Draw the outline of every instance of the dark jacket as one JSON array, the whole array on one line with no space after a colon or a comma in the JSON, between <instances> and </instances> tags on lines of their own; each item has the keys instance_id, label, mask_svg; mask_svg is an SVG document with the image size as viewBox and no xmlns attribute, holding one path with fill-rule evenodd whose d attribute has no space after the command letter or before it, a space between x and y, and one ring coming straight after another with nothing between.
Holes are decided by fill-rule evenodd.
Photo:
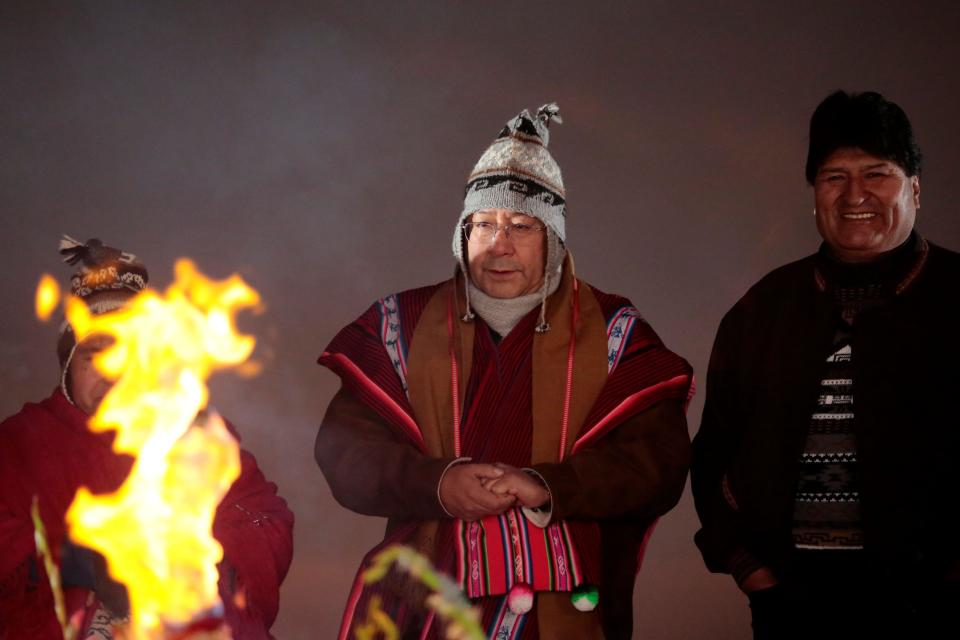
<instances>
[{"instance_id":1,"label":"dark jacket","mask_svg":"<svg viewBox=\"0 0 960 640\"><path fill-rule=\"evenodd\" d=\"M776 573L782 570L792 549L792 513L799 472L798 462L819 388L819 374L830 351L839 309L816 275L817 255L778 268L752 287L724 318L719 329L708 370L706 399L702 423L693 445L692 488L702 527L695 538L710 571L729 572L731 557L744 550ZM866 552L875 556L888 573L903 577L940 576L957 561L956 543L960 530L956 500L960 492L960 476L955 468L960 457L960 431L954 397L960 362L960 307L956 293L960 280L960 255L932 245L905 280L903 289L886 305L858 315L852 343L861 506Z\"/></svg>"}]
</instances>

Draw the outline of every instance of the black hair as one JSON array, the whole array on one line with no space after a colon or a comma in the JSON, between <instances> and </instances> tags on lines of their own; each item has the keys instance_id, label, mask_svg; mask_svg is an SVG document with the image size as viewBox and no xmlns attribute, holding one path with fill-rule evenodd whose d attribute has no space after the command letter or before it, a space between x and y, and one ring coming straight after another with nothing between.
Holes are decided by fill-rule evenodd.
<instances>
[{"instance_id":1,"label":"black hair","mask_svg":"<svg viewBox=\"0 0 960 640\"><path fill-rule=\"evenodd\" d=\"M893 161L903 169L907 176L919 176L921 172L922 156L906 114L898 105L875 92L850 93L843 91L836 91L823 100L811 116L808 154L806 164L806 180L813 185L818 170L827 157L839 148L848 147L859 148L867 153Z\"/></svg>"}]
</instances>

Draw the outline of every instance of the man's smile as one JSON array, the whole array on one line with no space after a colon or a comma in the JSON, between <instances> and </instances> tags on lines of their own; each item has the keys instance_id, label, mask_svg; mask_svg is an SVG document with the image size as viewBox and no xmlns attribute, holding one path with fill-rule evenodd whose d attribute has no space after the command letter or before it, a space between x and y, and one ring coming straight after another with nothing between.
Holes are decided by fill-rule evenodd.
<instances>
[{"instance_id":1,"label":"man's smile","mask_svg":"<svg viewBox=\"0 0 960 640\"><path fill-rule=\"evenodd\" d=\"M848 220L868 220L876 217L879 215L877 212L869 211L867 212L856 212L842 213L841 218Z\"/></svg>"}]
</instances>

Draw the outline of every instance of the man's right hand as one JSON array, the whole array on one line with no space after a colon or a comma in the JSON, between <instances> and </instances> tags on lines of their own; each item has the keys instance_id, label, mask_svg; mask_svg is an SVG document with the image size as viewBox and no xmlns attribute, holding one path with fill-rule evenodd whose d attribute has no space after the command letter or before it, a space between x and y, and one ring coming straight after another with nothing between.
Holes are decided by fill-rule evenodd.
<instances>
[{"instance_id":1,"label":"man's right hand","mask_svg":"<svg viewBox=\"0 0 960 640\"><path fill-rule=\"evenodd\" d=\"M498 495L484 488L483 484L485 480L497 478L503 475L504 471L492 464L481 464L465 463L455 465L449 468L442 478L439 489L439 496L445 510L453 516L466 521L474 521L489 515L497 515L515 505L515 495Z\"/></svg>"}]
</instances>

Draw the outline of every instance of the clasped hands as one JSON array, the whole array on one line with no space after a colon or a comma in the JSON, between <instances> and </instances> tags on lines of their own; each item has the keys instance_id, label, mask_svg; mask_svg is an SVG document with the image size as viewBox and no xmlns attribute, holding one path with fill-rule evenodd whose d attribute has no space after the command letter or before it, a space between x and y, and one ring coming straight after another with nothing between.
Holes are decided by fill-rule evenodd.
<instances>
[{"instance_id":1,"label":"clasped hands","mask_svg":"<svg viewBox=\"0 0 960 640\"><path fill-rule=\"evenodd\" d=\"M515 506L534 508L542 506L551 498L546 488L532 476L515 467L500 463L492 464L464 463L451 466L443 476L439 489L440 500L448 513L457 518L472 521L491 515L497 515Z\"/></svg>"}]
</instances>

